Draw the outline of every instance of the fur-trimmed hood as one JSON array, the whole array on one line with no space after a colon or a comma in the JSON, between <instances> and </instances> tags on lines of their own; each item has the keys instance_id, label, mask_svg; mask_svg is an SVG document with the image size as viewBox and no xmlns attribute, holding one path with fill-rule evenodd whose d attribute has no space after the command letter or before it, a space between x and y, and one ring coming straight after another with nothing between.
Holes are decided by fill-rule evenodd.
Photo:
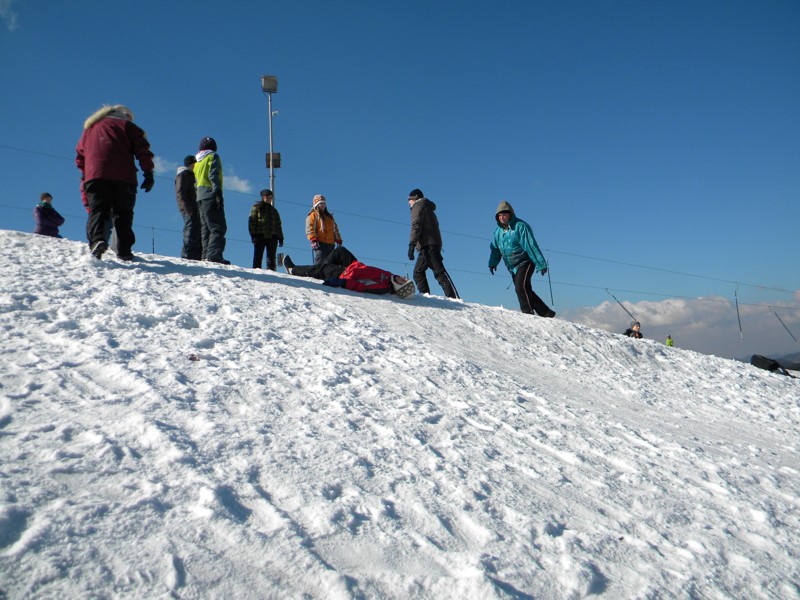
<instances>
[{"instance_id":1,"label":"fur-trimmed hood","mask_svg":"<svg viewBox=\"0 0 800 600\"><path fill-rule=\"evenodd\" d=\"M104 118L109 117L123 119L129 121L133 121L134 117L132 111L126 106L120 104L118 105L108 106L103 106L85 120L84 129L88 129L95 124Z\"/></svg>"}]
</instances>

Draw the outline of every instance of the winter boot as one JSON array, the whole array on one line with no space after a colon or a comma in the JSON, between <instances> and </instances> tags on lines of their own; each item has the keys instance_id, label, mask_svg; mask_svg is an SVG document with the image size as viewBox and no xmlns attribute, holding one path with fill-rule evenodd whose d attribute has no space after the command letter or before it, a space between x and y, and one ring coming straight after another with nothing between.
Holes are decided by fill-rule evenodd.
<instances>
[{"instance_id":1,"label":"winter boot","mask_svg":"<svg viewBox=\"0 0 800 600\"><path fill-rule=\"evenodd\" d=\"M295 266L289 255L284 255L281 262L282 265L286 270L288 274L292 274L292 268Z\"/></svg>"},{"instance_id":2,"label":"winter boot","mask_svg":"<svg viewBox=\"0 0 800 600\"><path fill-rule=\"evenodd\" d=\"M90 249L91 255L94 259L101 260L102 256L108 249L108 244L103 240L94 243Z\"/></svg>"}]
</instances>

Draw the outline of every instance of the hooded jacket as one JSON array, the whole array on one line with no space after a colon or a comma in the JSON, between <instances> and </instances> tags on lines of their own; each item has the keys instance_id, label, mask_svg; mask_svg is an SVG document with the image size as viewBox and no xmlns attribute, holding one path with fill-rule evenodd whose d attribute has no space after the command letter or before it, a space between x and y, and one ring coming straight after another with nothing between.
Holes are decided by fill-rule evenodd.
<instances>
[{"instance_id":1,"label":"hooded jacket","mask_svg":"<svg viewBox=\"0 0 800 600\"><path fill-rule=\"evenodd\" d=\"M176 198L178 208L181 213L193 214L198 212L195 185L195 177L192 169L188 167L182 166L177 171L175 182Z\"/></svg>"},{"instance_id":2,"label":"hooded jacket","mask_svg":"<svg viewBox=\"0 0 800 600\"><path fill-rule=\"evenodd\" d=\"M217 153L211 150L203 150L197 153L196 158L197 162L192 166L196 181L195 185L197 201L208 200L212 200L223 197L223 176L221 159Z\"/></svg>"},{"instance_id":3,"label":"hooded jacket","mask_svg":"<svg viewBox=\"0 0 800 600\"><path fill-rule=\"evenodd\" d=\"M531 227L524 221L517 218L511 205L505 201L501 201L496 210L495 217L497 224L490 247L491 252L488 266L493 269L498 265L501 257L509 271L514 275L519 266L529 260L534 264L536 272L547 268L547 262L543 256L533 235ZM503 226L497 218L498 213L508 211L512 214L507 226Z\"/></svg>"},{"instance_id":4,"label":"hooded jacket","mask_svg":"<svg viewBox=\"0 0 800 600\"><path fill-rule=\"evenodd\" d=\"M432 201L426 198L420 198L415 201L411 208L411 223L410 244L414 244L418 250L425 246L442 246L442 239L439 226L438 219L435 213L436 208L436 204Z\"/></svg>"},{"instance_id":5,"label":"hooded jacket","mask_svg":"<svg viewBox=\"0 0 800 600\"><path fill-rule=\"evenodd\" d=\"M135 156L143 172L152 172L154 168L153 156L144 131L132 122L133 116L129 109L122 105L103 107L90 116L84 123L84 130L76 148L76 164L83 175L82 180L86 182L97 179L126 182L137 186L137 171L134 161Z\"/></svg>"}]
</instances>

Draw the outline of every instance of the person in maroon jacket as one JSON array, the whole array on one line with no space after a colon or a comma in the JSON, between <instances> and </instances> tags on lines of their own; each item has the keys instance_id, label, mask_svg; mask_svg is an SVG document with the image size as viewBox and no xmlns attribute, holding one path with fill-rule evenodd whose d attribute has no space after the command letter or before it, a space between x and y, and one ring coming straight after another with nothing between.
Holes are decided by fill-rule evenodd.
<instances>
[{"instance_id":1,"label":"person in maroon jacket","mask_svg":"<svg viewBox=\"0 0 800 600\"><path fill-rule=\"evenodd\" d=\"M119 258L130 261L133 257L132 250L135 239L132 227L138 181L134 157L145 175L141 188L148 192L153 188L154 157L144 131L133 123L133 113L124 105L105 106L94 113L85 121L83 133L76 147L76 164L82 174L83 189L89 214L87 225L87 234L91 255L98 260L109 247L107 220L112 219L117 241L117 253Z\"/></svg>"}]
</instances>

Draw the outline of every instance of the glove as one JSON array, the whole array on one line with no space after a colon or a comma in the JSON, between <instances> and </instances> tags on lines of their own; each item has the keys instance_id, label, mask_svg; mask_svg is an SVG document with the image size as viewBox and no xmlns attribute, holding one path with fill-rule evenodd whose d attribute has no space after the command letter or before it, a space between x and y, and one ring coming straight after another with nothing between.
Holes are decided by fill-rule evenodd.
<instances>
[{"instance_id":1,"label":"glove","mask_svg":"<svg viewBox=\"0 0 800 600\"><path fill-rule=\"evenodd\" d=\"M341 241L343 240L337 240L336 243L337 247L341 247L343 242Z\"/></svg>"},{"instance_id":2,"label":"glove","mask_svg":"<svg viewBox=\"0 0 800 600\"><path fill-rule=\"evenodd\" d=\"M314 250L319 250L319 246L320 247L318 242L316 239L312 239L311 241L310 239L311 244L311 248Z\"/></svg>"},{"instance_id":3,"label":"glove","mask_svg":"<svg viewBox=\"0 0 800 600\"><path fill-rule=\"evenodd\" d=\"M541 272L542 276L546 275L548 271L548 268L546 267L541 270Z\"/></svg>"},{"instance_id":4,"label":"glove","mask_svg":"<svg viewBox=\"0 0 800 600\"><path fill-rule=\"evenodd\" d=\"M145 171L144 174L144 179L141 185L141 189L143 189L147 194L151 190L154 184L154 177L152 171Z\"/></svg>"},{"instance_id":5,"label":"glove","mask_svg":"<svg viewBox=\"0 0 800 600\"><path fill-rule=\"evenodd\" d=\"M279 238L278 243L280 247L283 247L284 241L282 238Z\"/></svg>"},{"instance_id":6,"label":"glove","mask_svg":"<svg viewBox=\"0 0 800 600\"><path fill-rule=\"evenodd\" d=\"M222 210L224 206L224 204L223 197L221 193L216 194L216 207L218 210Z\"/></svg>"},{"instance_id":7,"label":"glove","mask_svg":"<svg viewBox=\"0 0 800 600\"><path fill-rule=\"evenodd\" d=\"M254 236L251 236L251 242L252 244L256 244L257 240L258 239Z\"/></svg>"},{"instance_id":8,"label":"glove","mask_svg":"<svg viewBox=\"0 0 800 600\"><path fill-rule=\"evenodd\" d=\"M494 275L496 268L491 266L489 268L491 274Z\"/></svg>"},{"instance_id":9,"label":"glove","mask_svg":"<svg viewBox=\"0 0 800 600\"><path fill-rule=\"evenodd\" d=\"M415 258L415 245L412 241L412 243L409 243L408 252L408 259L412 262Z\"/></svg>"}]
</instances>

